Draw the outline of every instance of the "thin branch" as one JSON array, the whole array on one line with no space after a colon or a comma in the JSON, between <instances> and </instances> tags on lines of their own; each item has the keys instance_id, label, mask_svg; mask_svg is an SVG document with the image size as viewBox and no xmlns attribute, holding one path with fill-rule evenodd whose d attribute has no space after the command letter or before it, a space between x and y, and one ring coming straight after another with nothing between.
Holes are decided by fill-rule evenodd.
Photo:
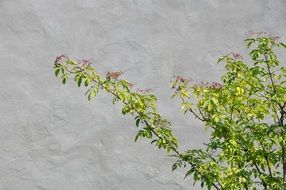
<instances>
[{"instance_id":1,"label":"thin branch","mask_svg":"<svg viewBox=\"0 0 286 190\"><path fill-rule=\"evenodd\" d=\"M270 69L269 61L267 55L268 54L264 54L265 62L267 66L267 69L271 82L274 93L276 93L276 88L274 82L273 75L271 74L273 74Z\"/></svg>"}]
</instances>

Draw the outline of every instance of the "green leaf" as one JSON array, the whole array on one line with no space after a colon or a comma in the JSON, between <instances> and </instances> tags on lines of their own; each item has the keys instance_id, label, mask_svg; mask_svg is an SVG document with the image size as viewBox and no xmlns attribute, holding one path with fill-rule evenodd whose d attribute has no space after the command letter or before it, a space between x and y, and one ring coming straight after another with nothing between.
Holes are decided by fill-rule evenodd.
<instances>
[{"instance_id":1,"label":"green leaf","mask_svg":"<svg viewBox=\"0 0 286 190\"><path fill-rule=\"evenodd\" d=\"M57 77L60 71L60 68L56 68L55 71L55 76Z\"/></svg>"},{"instance_id":2,"label":"green leaf","mask_svg":"<svg viewBox=\"0 0 286 190\"><path fill-rule=\"evenodd\" d=\"M139 130L136 136L135 137L135 142L137 142L138 138L142 137L144 133L144 131L143 130Z\"/></svg>"},{"instance_id":3,"label":"green leaf","mask_svg":"<svg viewBox=\"0 0 286 190\"><path fill-rule=\"evenodd\" d=\"M158 141L159 140L155 139L151 141L151 145L152 144Z\"/></svg>"},{"instance_id":4,"label":"green leaf","mask_svg":"<svg viewBox=\"0 0 286 190\"><path fill-rule=\"evenodd\" d=\"M285 43L281 43L278 45L280 45L284 48L286 48L286 44Z\"/></svg>"},{"instance_id":5,"label":"green leaf","mask_svg":"<svg viewBox=\"0 0 286 190\"><path fill-rule=\"evenodd\" d=\"M136 125L138 128L140 123L140 119L139 117L136 121Z\"/></svg>"},{"instance_id":6,"label":"green leaf","mask_svg":"<svg viewBox=\"0 0 286 190\"><path fill-rule=\"evenodd\" d=\"M79 88L81 85L83 76L82 75L80 76L79 77L77 81L77 84Z\"/></svg>"},{"instance_id":7,"label":"green leaf","mask_svg":"<svg viewBox=\"0 0 286 190\"><path fill-rule=\"evenodd\" d=\"M97 94L99 90L98 87L93 87L89 89L86 93L88 96L88 98L89 102L92 98L96 97Z\"/></svg>"},{"instance_id":8,"label":"green leaf","mask_svg":"<svg viewBox=\"0 0 286 190\"><path fill-rule=\"evenodd\" d=\"M254 41L248 41L247 44L247 48L249 48L253 42Z\"/></svg>"},{"instance_id":9,"label":"green leaf","mask_svg":"<svg viewBox=\"0 0 286 190\"><path fill-rule=\"evenodd\" d=\"M65 84L67 80L66 78L63 78L62 81L63 84Z\"/></svg>"},{"instance_id":10,"label":"green leaf","mask_svg":"<svg viewBox=\"0 0 286 190\"><path fill-rule=\"evenodd\" d=\"M87 87L90 83L90 79L88 78L87 77L84 83L85 86Z\"/></svg>"}]
</instances>

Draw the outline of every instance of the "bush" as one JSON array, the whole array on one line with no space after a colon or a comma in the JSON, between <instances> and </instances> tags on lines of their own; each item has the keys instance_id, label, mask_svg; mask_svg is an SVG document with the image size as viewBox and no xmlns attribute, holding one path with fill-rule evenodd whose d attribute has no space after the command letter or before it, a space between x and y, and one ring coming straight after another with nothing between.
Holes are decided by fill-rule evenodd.
<instances>
[{"instance_id":1,"label":"bush","mask_svg":"<svg viewBox=\"0 0 286 190\"><path fill-rule=\"evenodd\" d=\"M247 47L251 49L249 54L253 62L252 66L245 63L240 54L232 53L221 57L218 62L225 63L225 72L222 76L221 83L203 83L195 84L188 79L180 76L175 77L170 85L174 90L173 98L179 98L182 102L181 106L184 113L190 113L196 118L202 121L210 131L209 141L203 149L193 149L181 152L178 148L178 141L173 135L170 122L159 114L156 105L157 98L148 90L134 91L131 83L125 80L120 79L122 72L107 72L105 77L101 77L91 65L89 60L74 61L63 55L57 57L54 65L55 75L60 76L64 85L69 78L73 78L79 87L83 85L89 88L86 93L88 100L93 99L99 91L107 91L113 98L113 103L122 102L122 114L130 114L134 117L138 132L135 138L135 142L140 138L147 138L156 146L176 155L177 160L172 167L173 171L181 167L188 167L187 176L192 176L196 182L200 182L201 186L210 189L224 189L231 190L244 189L248 190L261 189L286 189L286 130L284 122L286 112L286 79L286 68L281 66L278 58L274 51L278 48L286 48L286 44L278 42L278 38L257 32L254 36L245 40Z\"/></svg>"}]
</instances>

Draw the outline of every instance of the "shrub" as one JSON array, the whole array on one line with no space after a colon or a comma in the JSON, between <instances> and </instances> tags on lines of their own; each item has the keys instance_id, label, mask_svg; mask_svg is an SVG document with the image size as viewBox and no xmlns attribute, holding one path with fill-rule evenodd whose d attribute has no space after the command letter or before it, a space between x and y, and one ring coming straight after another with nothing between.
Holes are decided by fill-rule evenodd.
<instances>
[{"instance_id":1,"label":"shrub","mask_svg":"<svg viewBox=\"0 0 286 190\"><path fill-rule=\"evenodd\" d=\"M122 72L107 72L105 77L100 76L92 66L89 60L74 61L63 55L57 57L54 65L55 75L60 76L64 85L69 78L73 78L79 87L83 85L89 88L86 93L88 100L92 99L101 91L105 91L113 97L113 103L122 102L122 114L130 114L134 117L138 132L135 139L144 138L150 139L151 143L160 148L164 149L169 153L175 154L177 159L172 167L173 171L181 167L189 168L185 176L192 176L196 182L200 182L201 186L210 189L222 189L231 190L244 189L248 190L261 189L286 189L286 130L284 122L286 112L286 79L286 68L281 66L278 57L274 51L278 48L286 48L286 44L278 42L278 38L261 33L257 33L253 36L245 40L247 47L251 49L249 54L253 62L251 65L247 64L239 53L231 53L220 58L218 62L225 63L225 71L221 79L221 83L195 83L188 79L180 76L175 77L171 82L171 86L174 90L173 98L180 98L183 113L190 113L197 119L201 120L210 131L209 142L205 144L205 148L179 151L178 142L172 132L171 123L158 112L156 104L157 97L148 90L134 91L130 82L120 79Z\"/></svg>"}]
</instances>

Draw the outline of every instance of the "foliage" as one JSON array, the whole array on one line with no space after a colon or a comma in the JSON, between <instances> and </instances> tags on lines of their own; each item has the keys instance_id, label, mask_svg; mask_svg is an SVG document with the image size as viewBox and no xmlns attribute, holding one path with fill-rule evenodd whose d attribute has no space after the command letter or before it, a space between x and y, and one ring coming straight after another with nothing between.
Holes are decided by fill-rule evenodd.
<instances>
[{"instance_id":1,"label":"foliage","mask_svg":"<svg viewBox=\"0 0 286 190\"><path fill-rule=\"evenodd\" d=\"M78 86L84 85L89 88L86 93L89 100L95 97L99 91L103 90L113 96L113 102L122 102L122 114L130 114L134 117L136 126L140 127L135 139L144 138L150 139L151 143L160 148L166 149L167 153L175 153L177 160L173 165L172 170L182 167L188 168L186 176L192 176L196 182L200 182L201 186L210 189L218 189L231 190L244 189L248 190L263 189L279 190L286 189L286 130L284 122L286 110L286 68L280 66L280 62L274 50L281 47L286 48L285 44L278 42L278 38L260 33L246 40L247 47L251 49L250 56L254 64L249 65L243 61L241 54L231 53L221 57L218 62L223 62L225 66L225 72L222 77L221 83L194 83L190 80L179 76L172 81L171 86L174 90L173 97L181 99L181 106L184 113L190 113L203 122L210 132L209 141L203 149L195 149L179 152L177 139L173 135L170 122L159 114L156 105L156 97L148 91L134 91L130 82L120 79L121 72L108 72L105 77L100 77L89 60L74 61L63 55L57 57L54 67L56 76L60 75L63 83L72 77Z\"/></svg>"}]
</instances>

